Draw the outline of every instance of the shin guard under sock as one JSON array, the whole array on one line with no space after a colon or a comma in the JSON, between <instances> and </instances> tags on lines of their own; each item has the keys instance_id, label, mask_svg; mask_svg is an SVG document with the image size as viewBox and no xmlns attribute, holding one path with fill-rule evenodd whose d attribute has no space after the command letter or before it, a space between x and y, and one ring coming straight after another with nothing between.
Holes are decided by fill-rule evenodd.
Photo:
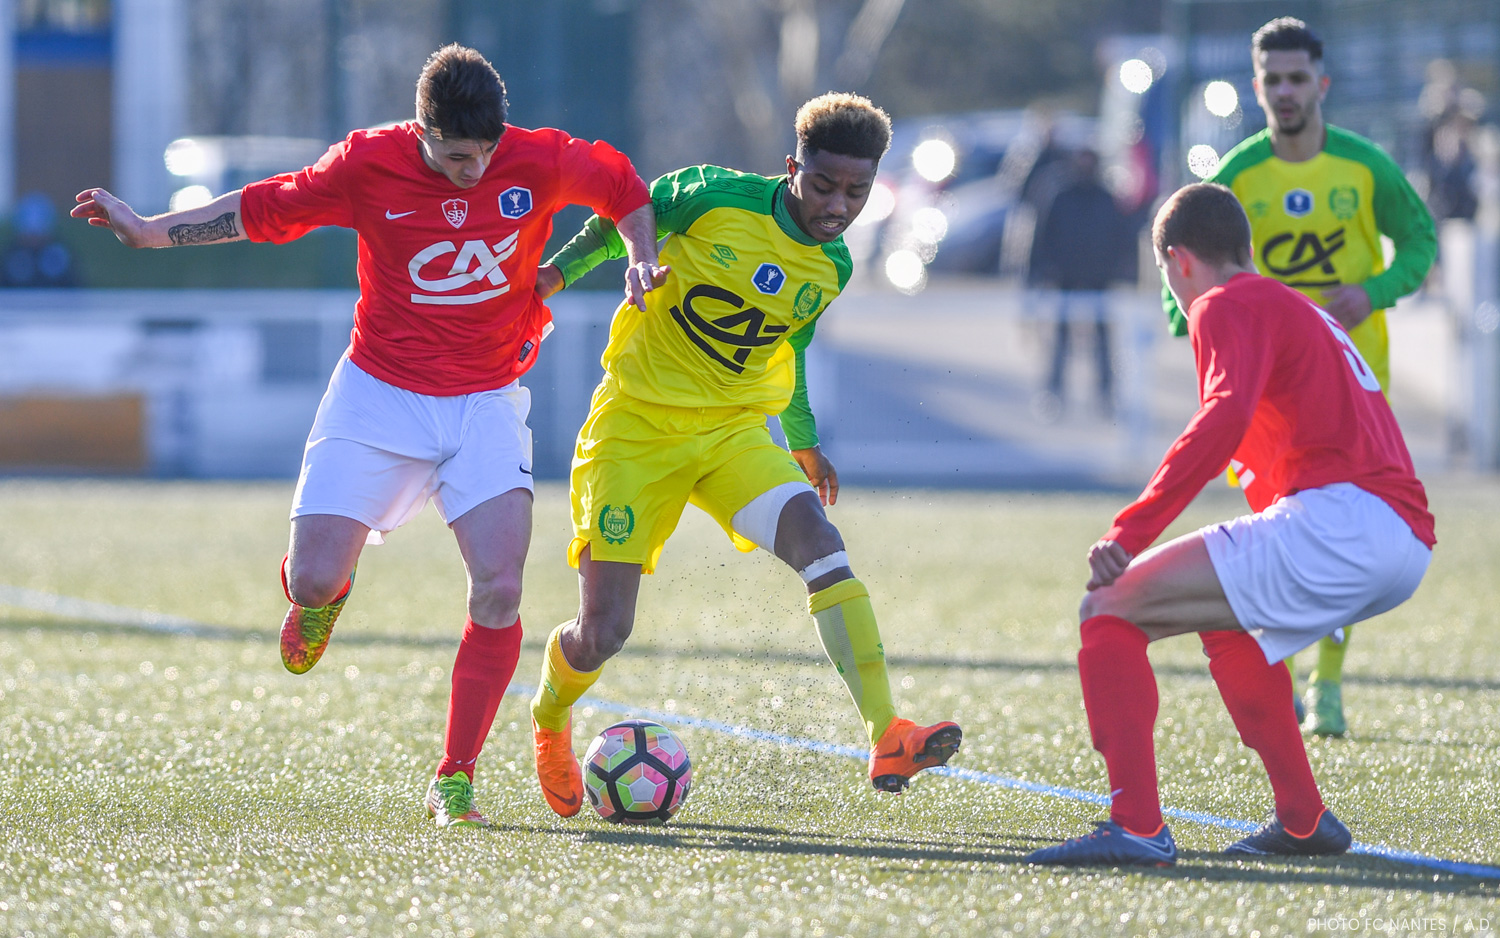
<instances>
[{"instance_id":1,"label":"shin guard under sock","mask_svg":"<svg viewBox=\"0 0 1500 938\"><path fill-rule=\"evenodd\" d=\"M1111 819L1133 833L1150 836L1162 826L1154 751L1153 731L1159 703L1156 681L1147 656L1148 637L1132 623L1116 616L1102 615L1085 619L1080 628L1082 646L1078 656L1079 672L1094 748L1104 756L1112 794Z\"/></svg>"},{"instance_id":2,"label":"shin guard under sock","mask_svg":"<svg viewBox=\"0 0 1500 938\"><path fill-rule=\"evenodd\" d=\"M820 639L825 651L850 693L863 721L872 747L897 716L890 690L883 647L867 589L858 579L848 578L808 596L808 608L815 621Z\"/></svg>"},{"instance_id":3,"label":"shin guard under sock","mask_svg":"<svg viewBox=\"0 0 1500 938\"><path fill-rule=\"evenodd\" d=\"M476 762L506 689L515 671L519 655L522 628L519 618L512 626L497 629L480 626L471 620L467 622L452 671L452 686L445 737L445 754L437 774L443 777L462 770L473 781Z\"/></svg>"},{"instance_id":4,"label":"shin guard under sock","mask_svg":"<svg viewBox=\"0 0 1500 938\"><path fill-rule=\"evenodd\" d=\"M1274 792L1277 816L1292 833L1300 835L1313 829L1324 806L1310 766L1293 707L1291 684L1287 668L1280 663L1268 664L1258 643L1246 632L1236 630L1199 633L1210 662L1210 670L1244 744L1259 754L1265 766Z\"/></svg>"}]
</instances>

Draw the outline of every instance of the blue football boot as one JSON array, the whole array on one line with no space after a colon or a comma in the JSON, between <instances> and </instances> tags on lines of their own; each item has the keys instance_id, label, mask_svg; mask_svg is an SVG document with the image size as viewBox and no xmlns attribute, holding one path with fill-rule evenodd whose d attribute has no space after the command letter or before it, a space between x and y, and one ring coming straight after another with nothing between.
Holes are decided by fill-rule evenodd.
<instances>
[{"instance_id":1,"label":"blue football boot","mask_svg":"<svg viewBox=\"0 0 1500 938\"><path fill-rule=\"evenodd\" d=\"M1111 820L1097 822L1093 832L1051 847L1035 850L1024 859L1031 864L1130 866L1150 866L1163 867L1175 865L1177 850L1169 829L1164 823L1152 837L1145 837L1132 833Z\"/></svg>"},{"instance_id":2,"label":"blue football boot","mask_svg":"<svg viewBox=\"0 0 1500 938\"><path fill-rule=\"evenodd\" d=\"M1352 844L1352 837L1346 826L1325 807L1320 815L1316 826L1310 834L1300 837L1291 833L1274 814L1271 820L1246 837L1228 846L1224 852L1233 854L1299 856L1321 856L1344 854Z\"/></svg>"}]
</instances>

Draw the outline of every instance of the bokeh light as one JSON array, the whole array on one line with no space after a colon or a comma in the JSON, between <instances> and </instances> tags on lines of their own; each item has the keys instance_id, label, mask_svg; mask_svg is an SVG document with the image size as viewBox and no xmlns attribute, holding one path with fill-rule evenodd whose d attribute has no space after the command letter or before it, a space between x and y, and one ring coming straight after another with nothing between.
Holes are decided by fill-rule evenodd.
<instances>
[{"instance_id":1,"label":"bokeh light","mask_svg":"<svg viewBox=\"0 0 1500 938\"><path fill-rule=\"evenodd\" d=\"M1119 78L1123 86L1129 91L1136 94L1142 94L1150 88L1154 80L1154 74L1151 66L1142 59L1134 58L1122 63L1119 70Z\"/></svg>"},{"instance_id":2,"label":"bokeh light","mask_svg":"<svg viewBox=\"0 0 1500 938\"><path fill-rule=\"evenodd\" d=\"M946 141L938 139L928 139L919 144L914 150L912 156L912 163L918 174L930 182L938 182L948 177L953 171L956 165L956 153L952 145Z\"/></svg>"},{"instance_id":3,"label":"bokeh light","mask_svg":"<svg viewBox=\"0 0 1500 938\"><path fill-rule=\"evenodd\" d=\"M1210 113L1217 117L1226 118L1234 113L1239 104L1238 93L1232 84L1226 81L1216 80L1208 83L1205 87L1203 93L1203 98L1205 106Z\"/></svg>"},{"instance_id":4,"label":"bokeh light","mask_svg":"<svg viewBox=\"0 0 1500 938\"><path fill-rule=\"evenodd\" d=\"M896 203L895 191L887 184L877 181L871 188L868 199L862 211L853 224L857 226L875 225L886 220L893 213Z\"/></svg>"},{"instance_id":5,"label":"bokeh light","mask_svg":"<svg viewBox=\"0 0 1500 938\"><path fill-rule=\"evenodd\" d=\"M201 185L192 185L180 189L173 193L170 198L169 207L171 211L180 211L205 205L212 201L214 197L210 189Z\"/></svg>"},{"instance_id":6,"label":"bokeh light","mask_svg":"<svg viewBox=\"0 0 1500 938\"><path fill-rule=\"evenodd\" d=\"M918 240L927 244L937 244L946 236L948 229L948 221L946 215L937 207L929 206L918 210L912 215L912 233Z\"/></svg>"},{"instance_id":7,"label":"bokeh light","mask_svg":"<svg viewBox=\"0 0 1500 938\"><path fill-rule=\"evenodd\" d=\"M925 286L926 278L925 266L920 256L913 251L902 249L892 253L886 258L884 269L887 278L894 287L903 292L910 294L918 292Z\"/></svg>"},{"instance_id":8,"label":"bokeh light","mask_svg":"<svg viewBox=\"0 0 1500 938\"><path fill-rule=\"evenodd\" d=\"M164 155L165 166L170 173L179 176L192 176L203 172L207 165L207 155L201 145L193 139L184 138L175 140L167 146Z\"/></svg>"},{"instance_id":9,"label":"bokeh light","mask_svg":"<svg viewBox=\"0 0 1500 938\"><path fill-rule=\"evenodd\" d=\"M1188 151L1187 160L1189 170L1200 179L1206 178L1216 170L1219 162L1219 156L1213 147L1206 144L1199 144L1194 146Z\"/></svg>"}]
</instances>

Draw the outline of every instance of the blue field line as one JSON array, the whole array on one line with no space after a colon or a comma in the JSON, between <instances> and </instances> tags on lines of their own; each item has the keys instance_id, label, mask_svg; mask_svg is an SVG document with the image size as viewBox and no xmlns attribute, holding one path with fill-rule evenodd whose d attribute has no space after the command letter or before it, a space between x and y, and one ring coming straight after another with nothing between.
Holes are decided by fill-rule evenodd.
<instances>
[{"instance_id":1,"label":"blue field line","mask_svg":"<svg viewBox=\"0 0 1500 938\"><path fill-rule=\"evenodd\" d=\"M611 712L628 714L667 725L704 730L753 741L786 746L825 755L839 756L867 761L868 749L830 743L742 726L705 718L648 709L593 697L583 697L577 703ZM1111 798L1100 793L1013 778L995 773L957 767L946 766L928 770L933 774L1014 790L1077 801L1107 807ZM1459 875L1500 880L1500 867L1444 859L1381 845L1355 842L1349 852ZM1191 810L1163 807L1162 812L1165 817L1238 832L1251 832L1259 824ZM506 694L531 698L535 693L536 687L516 683L509 686Z\"/></svg>"}]
</instances>

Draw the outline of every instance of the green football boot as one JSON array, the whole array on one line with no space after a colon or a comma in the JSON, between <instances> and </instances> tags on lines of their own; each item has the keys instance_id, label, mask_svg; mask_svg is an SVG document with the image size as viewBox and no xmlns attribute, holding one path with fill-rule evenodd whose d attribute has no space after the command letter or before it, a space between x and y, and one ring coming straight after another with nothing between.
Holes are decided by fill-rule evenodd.
<instances>
[{"instance_id":1,"label":"green football boot","mask_svg":"<svg viewBox=\"0 0 1500 938\"><path fill-rule=\"evenodd\" d=\"M327 647L334 625L351 592L354 577L352 572L347 586L334 601L322 607L310 608L292 604L281 627L280 638L281 656L286 669L295 674L307 673L318 661Z\"/></svg>"},{"instance_id":2,"label":"green football boot","mask_svg":"<svg viewBox=\"0 0 1500 938\"><path fill-rule=\"evenodd\" d=\"M474 805L474 792L468 775L463 772L456 772L451 775L433 778L426 793L424 805L438 827L457 827L478 828L489 827L490 823Z\"/></svg>"},{"instance_id":3,"label":"green football boot","mask_svg":"<svg viewBox=\"0 0 1500 938\"><path fill-rule=\"evenodd\" d=\"M1304 732L1320 736L1341 737L1348 731L1341 699L1341 683L1325 680L1316 680L1309 683L1305 695L1306 717L1302 725Z\"/></svg>"}]
</instances>

